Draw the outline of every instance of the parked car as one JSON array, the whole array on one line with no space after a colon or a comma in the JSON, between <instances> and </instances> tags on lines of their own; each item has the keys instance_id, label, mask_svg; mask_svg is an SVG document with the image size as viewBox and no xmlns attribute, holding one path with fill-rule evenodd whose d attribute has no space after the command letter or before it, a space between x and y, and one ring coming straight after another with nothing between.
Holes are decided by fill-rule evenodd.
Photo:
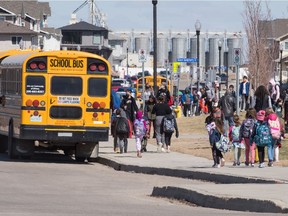
<instances>
[{"instance_id":1,"label":"parked car","mask_svg":"<svg viewBox=\"0 0 288 216\"><path fill-rule=\"evenodd\" d=\"M152 76L150 72L148 71L144 71L144 76ZM142 77L142 72L139 72L137 75L138 78Z\"/></svg>"},{"instance_id":2,"label":"parked car","mask_svg":"<svg viewBox=\"0 0 288 216\"><path fill-rule=\"evenodd\" d=\"M125 79L121 79L117 78L119 79L114 79L112 80L112 84L115 83L120 84L120 86L125 87L131 87L131 83L127 80Z\"/></svg>"},{"instance_id":3,"label":"parked car","mask_svg":"<svg viewBox=\"0 0 288 216\"><path fill-rule=\"evenodd\" d=\"M161 76L166 77L166 70L162 71L160 71L159 74ZM171 75L171 73L172 72L168 71L167 72L168 77L166 78L170 79Z\"/></svg>"}]
</instances>

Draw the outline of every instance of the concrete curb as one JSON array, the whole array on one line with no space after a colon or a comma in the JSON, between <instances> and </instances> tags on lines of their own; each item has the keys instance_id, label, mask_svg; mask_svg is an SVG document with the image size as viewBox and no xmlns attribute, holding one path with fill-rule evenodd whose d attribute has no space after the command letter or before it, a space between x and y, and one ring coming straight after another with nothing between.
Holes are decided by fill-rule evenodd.
<instances>
[{"instance_id":1,"label":"concrete curb","mask_svg":"<svg viewBox=\"0 0 288 216\"><path fill-rule=\"evenodd\" d=\"M160 188L158 187L154 187L151 196L156 197L160 197L171 198L179 200L184 200L193 204L203 207L231 210L244 212L247 211L251 212L280 213L288 213L288 208L283 208L279 206L273 202L268 200L247 199L241 198L237 198L219 197L211 195L202 194L196 191L181 188L173 187L167 186L169 187L164 187Z\"/></svg>"},{"instance_id":2,"label":"concrete curb","mask_svg":"<svg viewBox=\"0 0 288 216\"><path fill-rule=\"evenodd\" d=\"M165 168L147 167L142 167L138 166L121 164L115 161L102 157L98 157L97 160L98 163L111 167L116 170L121 171L140 173L145 174L166 176L183 178L197 180L212 182L222 184L257 184L269 184L282 183L277 180L269 180L254 178L245 177L237 176L232 176L214 173L201 172L197 171L193 171L174 169Z\"/></svg>"}]
</instances>

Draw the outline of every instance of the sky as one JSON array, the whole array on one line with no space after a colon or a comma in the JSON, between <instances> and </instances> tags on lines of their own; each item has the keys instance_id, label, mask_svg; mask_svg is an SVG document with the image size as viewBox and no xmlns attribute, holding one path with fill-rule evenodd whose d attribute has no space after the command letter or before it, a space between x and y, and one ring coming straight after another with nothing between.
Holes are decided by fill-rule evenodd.
<instances>
[{"instance_id":1,"label":"sky","mask_svg":"<svg viewBox=\"0 0 288 216\"><path fill-rule=\"evenodd\" d=\"M157 30L167 31L170 29L174 31L180 30L185 31L188 29L192 31L195 30L195 23L198 19L201 24L201 31L218 32L224 31L233 32L243 31L243 10L244 12L243 2L238 0L224 0L220 1L214 0L204 0L200 1L186 0L158 0L157 9ZM109 30L113 31L130 30L153 30L153 6L151 0L95 0L98 7L102 13L106 14L106 22ZM86 0L38 0L50 3L52 16L48 18L48 26L58 28L68 25L72 12L82 4ZM273 19L280 18L288 18L288 1L270 0L268 2L271 13ZM89 8L87 5L76 13L77 19L89 22Z\"/></svg>"}]
</instances>

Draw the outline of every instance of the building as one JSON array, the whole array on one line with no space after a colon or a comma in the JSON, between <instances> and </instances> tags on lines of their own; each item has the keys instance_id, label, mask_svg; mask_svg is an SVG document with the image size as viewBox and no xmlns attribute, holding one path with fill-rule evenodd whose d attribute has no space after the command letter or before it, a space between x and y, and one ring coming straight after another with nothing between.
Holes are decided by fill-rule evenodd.
<instances>
[{"instance_id":1,"label":"building","mask_svg":"<svg viewBox=\"0 0 288 216\"><path fill-rule=\"evenodd\" d=\"M61 33L60 31L53 28L48 28L48 24L47 19L51 14L51 10L48 2L39 2L36 0L31 0L29 1L0 1L0 17L1 27L0 38L0 42L4 46L0 46L1 50L11 49L15 49L20 47L24 49L33 48L41 48L44 50L60 49Z\"/></svg>"},{"instance_id":2,"label":"building","mask_svg":"<svg viewBox=\"0 0 288 216\"><path fill-rule=\"evenodd\" d=\"M66 48L69 50L75 50L79 49L80 50L97 54L102 56L108 60L111 54L112 50L108 42L108 29L101 27L99 27L83 21L59 28L62 34L61 49Z\"/></svg>"}]
</instances>

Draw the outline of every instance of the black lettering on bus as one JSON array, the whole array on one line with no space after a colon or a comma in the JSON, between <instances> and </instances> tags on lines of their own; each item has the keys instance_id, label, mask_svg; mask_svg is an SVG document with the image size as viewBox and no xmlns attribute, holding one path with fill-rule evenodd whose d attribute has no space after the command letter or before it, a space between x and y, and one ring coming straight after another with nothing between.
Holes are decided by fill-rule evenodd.
<instances>
[{"instance_id":1,"label":"black lettering on bus","mask_svg":"<svg viewBox=\"0 0 288 216\"><path fill-rule=\"evenodd\" d=\"M61 60L55 59L51 59L50 62L50 67L67 67L71 68L72 67L70 63L70 60L68 59L59 59Z\"/></svg>"},{"instance_id":2,"label":"black lettering on bus","mask_svg":"<svg viewBox=\"0 0 288 216\"><path fill-rule=\"evenodd\" d=\"M83 68L83 60L73 60L73 67L76 68Z\"/></svg>"}]
</instances>

